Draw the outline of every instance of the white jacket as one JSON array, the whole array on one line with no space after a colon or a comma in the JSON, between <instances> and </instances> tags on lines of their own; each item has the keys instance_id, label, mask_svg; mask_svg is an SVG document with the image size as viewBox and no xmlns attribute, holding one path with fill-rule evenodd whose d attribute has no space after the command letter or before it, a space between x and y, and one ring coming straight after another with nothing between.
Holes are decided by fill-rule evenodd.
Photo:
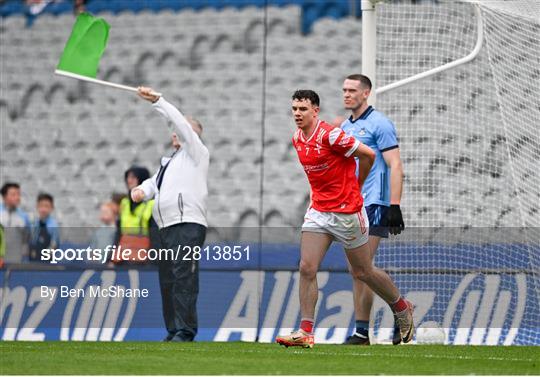
<instances>
[{"instance_id":1,"label":"white jacket","mask_svg":"<svg viewBox=\"0 0 540 377\"><path fill-rule=\"evenodd\" d=\"M207 178L209 163L209 152L182 113L162 97L152 105L168 122L169 129L176 134L182 146L170 157L162 157L161 167L156 174L142 183L139 187L145 194L145 200L155 199L153 210L153 217L160 229L179 223L197 223L207 227ZM168 164L162 176L162 184L158 190L159 173Z\"/></svg>"}]
</instances>

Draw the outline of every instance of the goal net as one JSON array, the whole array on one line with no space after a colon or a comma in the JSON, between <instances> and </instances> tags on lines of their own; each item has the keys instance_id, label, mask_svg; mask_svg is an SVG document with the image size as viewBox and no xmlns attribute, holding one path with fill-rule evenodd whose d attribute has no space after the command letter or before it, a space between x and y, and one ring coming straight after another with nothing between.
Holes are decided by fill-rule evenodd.
<instances>
[{"instance_id":1,"label":"goal net","mask_svg":"<svg viewBox=\"0 0 540 377\"><path fill-rule=\"evenodd\" d=\"M417 315L419 322L436 321L448 330L450 343L459 344L538 344L540 338L538 313L540 250L539 246L540 208L540 175L537 164L540 159L540 3L526 0L514 1L483 1L424 3L387 2L377 4L377 86L381 87L467 56L475 47L479 33L483 38L479 54L470 62L379 95L376 107L385 112L396 124L405 174L402 206L408 231L401 236L381 244L377 264L392 272L396 280L404 286L415 285L409 293L418 305ZM380 300L374 308L377 340L382 341L390 338L392 317Z\"/></svg>"}]
</instances>

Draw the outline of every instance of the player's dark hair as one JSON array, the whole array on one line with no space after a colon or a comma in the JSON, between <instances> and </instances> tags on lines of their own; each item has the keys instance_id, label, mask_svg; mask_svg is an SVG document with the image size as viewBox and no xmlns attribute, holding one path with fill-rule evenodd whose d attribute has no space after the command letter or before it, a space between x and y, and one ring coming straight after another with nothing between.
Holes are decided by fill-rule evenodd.
<instances>
[{"instance_id":1,"label":"player's dark hair","mask_svg":"<svg viewBox=\"0 0 540 377\"><path fill-rule=\"evenodd\" d=\"M312 104L316 106L320 106L320 100L318 95L315 91L311 90L296 90L292 96L293 101L294 100L309 100Z\"/></svg>"},{"instance_id":2,"label":"player's dark hair","mask_svg":"<svg viewBox=\"0 0 540 377\"><path fill-rule=\"evenodd\" d=\"M370 79L366 76L361 74L352 74L348 76L347 75L346 79L358 81L360 81L362 86L369 89L370 91L372 88L372 83Z\"/></svg>"},{"instance_id":3,"label":"player's dark hair","mask_svg":"<svg viewBox=\"0 0 540 377\"><path fill-rule=\"evenodd\" d=\"M12 182L8 182L4 184L1 189L1 193L2 197L5 197L11 188L20 189L20 185L18 183Z\"/></svg>"},{"instance_id":4,"label":"player's dark hair","mask_svg":"<svg viewBox=\"0 0 540 377\"><path fill-rule=\"evenodd\" d=\"M52 195L44 192L40 192L37 197L37 201L38 203L45 200L48 201L53 205L54 205L54 199Z\"/></svg>"}]
</instances>

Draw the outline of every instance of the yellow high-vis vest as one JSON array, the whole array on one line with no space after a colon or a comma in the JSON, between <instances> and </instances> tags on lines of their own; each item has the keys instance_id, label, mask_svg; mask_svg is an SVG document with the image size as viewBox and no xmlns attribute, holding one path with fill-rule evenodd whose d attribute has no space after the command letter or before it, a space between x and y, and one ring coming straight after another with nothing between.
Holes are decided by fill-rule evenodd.
<instances>
[{"instance_id":1,"label":"yellow high-vis vest","mask_svg":"<svg viewBox=\"0 0 540 377\"><path fill-rule=\"evenodd\" d=\"M141 203L137 206L133 212L131 211L129 198L126 197L121 200L119 213L120 217L120 232L123 236L124 234L141 235L149 236L149 221L152 215L152 209L154 204L154 200Z\"/></svg>"}]
</instances>

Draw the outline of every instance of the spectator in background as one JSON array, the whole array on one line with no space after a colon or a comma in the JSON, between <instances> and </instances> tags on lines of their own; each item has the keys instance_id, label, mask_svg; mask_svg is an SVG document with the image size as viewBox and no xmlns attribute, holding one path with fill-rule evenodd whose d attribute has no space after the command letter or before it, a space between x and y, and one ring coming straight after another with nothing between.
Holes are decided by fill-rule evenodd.
<instances>
[{"instance_id":1,"label":"spectator in background","mask_svg":"<svg viewBox=\"0 0 540 377\"><path fill-rule=\"evenodd\" d=\"M129 194L120 201L118 225L118 244L125 249L137 250L140 249L148 249L156 242L151 242L156 238L152 235L157 232L157 225L152 217L152 212L154 201L152 200L138 203L133 201L130 194L131 190L150 177L148 169L138 166L131 166L125 173L124 178ZM132 260L135 262L142 262L145 260ZM139 256L135 254L131 257L138 258ZM123 261L114 261L118 263Z\"/></svg>"},{"instance_id":2,"label":"spectator in background","mask_svg":"<svg viewBox=\"0 0 540 377\"><path fill-rule=\"evenodd\" d=\"M5 242L6 246L4 261L11 263L20 263L27 260L28 256L28 243L31 226L28 215L22 210L19 207L21 200L21 191L19 183L7 182L2 186L1 191L3 202L0 206L0 223L4 229Z\"/></svg>"},{"instance_id":3,"label":"spectator in background","mask_svg":"<svg viewBox=\"0 0 540 377\"><path fill-rule=\"evenodd\" d=\"M121 200L127 197L127 196L125 193L121 192L113 192L111 195L111 201L116 207L116 213L118 214L120 206Z\"/></svg>"},{"instance_id":4,"label":"spectator in background","mask_svg":"<svg viewBox=\"0 0 540 377\"><path fill-rule=\"evenodd\" d=\"M54 208L54 200L51 194L45 193L40 193L37 197L37 207L38 217L32 225L32 231L30 243L30 261L41 261L41 250L49 248L56 248L60 245L60 240L57 222L52 215Z\"/></svg>"},{"instance_id":5,"label":"spectator in background","mask_svg":"<svg viewBox=\"0 0 540 377\"><path fill-rule=\"evenodd\" d=\"M29 12L32 15L37 15L43 11L50 3L53 3L53 0L26 0L25 2Z\"/></svg>"},{"instance_id":6,"label":"spectator in background","mask_svg":"<svg viewBox=\"0 0 540 377\"><path fill-rule=\"evenodd\" d=\"M49 5L53 3L53 0L26 0L25 3L27 7L27 14L26 12L27 19L27 27L32 26L37 16L43 12Z\"/></svg>"},{"instance_id":7,"label":"spectator in background","mask_svg":"<svg viewBox=\"0 0 540 377\"><path fill-rule=\"evenodd\" d=\"M68 3L68 2L73 4L73 10L75 17L86 10L86 0L24 0L27 9L26 13L27 17L27 26L31 26L37 17L43 12L47 11L55 13L59 8L55 8L55 4ZM2 4L1 0L0 4Z\"/></svg>"},{"instance_id":8,"label":"spectator in background","mask_svg":"<svg viewBox=\"0 0 540 377\"><path fill-rule=\"evenodd\" d=\"M116 204L111 201L101 203L100 210L100 219L102 226L95 230L89 246L93 249L105 249L109 245L113 245L115 244L117 228L116 227L118 213Z\"/></svg>"},{"instance_id":9,"label":"spectator in background","mask_svg":"<svg viewBox=\"0 0 540 377\"><path fill-rule=\"evenodd\" d=\"M85 11L85 8L86 0L74 0L74 13L76 16L81 13Z\"/></svg>"}]
</instances>

